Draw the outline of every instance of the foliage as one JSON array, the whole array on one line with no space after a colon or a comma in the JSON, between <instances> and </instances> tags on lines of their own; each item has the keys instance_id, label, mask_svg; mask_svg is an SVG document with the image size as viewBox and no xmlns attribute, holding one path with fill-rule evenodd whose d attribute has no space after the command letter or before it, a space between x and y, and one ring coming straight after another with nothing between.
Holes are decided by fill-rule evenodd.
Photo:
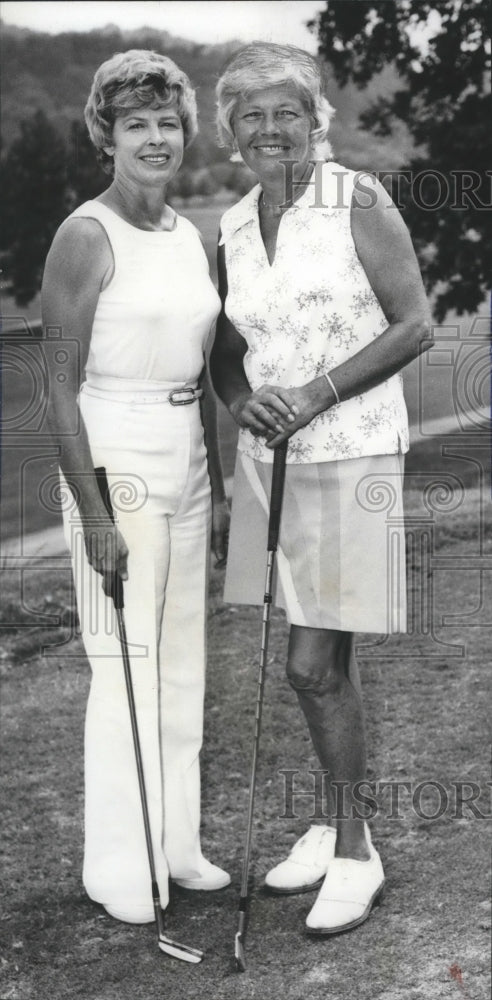
<instances>
[{"instance_id":1,"label":"foliage","mask_svg":"<svg viewBox=\"0 0 492 1000\"><path fill-rule=\"evenodd\" d=\"M98 195L108 186L109 177L102 169L97 160L94 149L83 120L74 120L71 124L67 154L67 183L69 187L74 208L86 201L94 198Z\"/></svg>"},{"instance_id":2,"label":"foliage","mask_svg":"<svg viewBox=\"0 0 492 1000\"><path fill-rule=\"evenodd\" d=\"M7 290L14 293L18 305L25 305L30 302L40 287L44 262L55 231L67 213L66 164L65 144L55 127L49 122L44 112L38 110L28 119L21 122L19 136L13 143L1 167L2 203L1 247L3 264L7 279Z\"/></svg>"},{"instance_id":3,"label":"foliage","mask_svg":"<svg viewBox=\"0 0 492 1000\"><path fill-rule=\"evenodd\" d=\"M2 135L6 148L17 134L19 120L25 116L27 108L41 107L67 140L73 120L82 122L84 105L97 67L116 52L136 48L151 49L169 56L189 75L197 91L200 114L200 134L186 155L186 164L193 169L208 163L224 161L226 154L217 148L215 124L215 84L222 66L239 44L234 42L224 45L202 45L176 38L164 31L148 28L125 32L112 24L103 29L84 32L66 32L54 35L28 31L19 31L3 24L0 36L2 77Z\"/></svg>"},{"instance_id":4,"label":"foliage","mask_svg":"<svg viewBox=\"0 0 492 1000\"><path fill-rule=\"evenodd\" d=\"M112 25L100 31L62 33L55 36L2 25L1 42L2 88L2 135L5 153L1 167L2 181L3 223L0 248L6 291L14 295L18 305L27 305L39 290L45 258L55 231L63 218L79 204L98 195L111 182L98 165L83 122L83 109L95 70L106 59L116 52L132 48L147 48L170 55L189 75L198 91L201 130L197 139L186 153L183 167L170 193L184 197L199 195L211 197L224 186L243 194L243 170L228 165L226 152L217 148L215 127L214 88L221 67L239 44L205 46L174 38L169 33L147 28L125 32ZM209 166L226 167L228 182L224 185ZM33 108L34 114L26 118L26 108Z\"/></svg>"},{"instance_id":5,"label":"foliage","mask_svg":"<svg viewBox=\"0 0 492 1000\"><path fill-rule=\"evenodd\" d=\"M14 296L17 306L27 305L39 291L46 256L56 230L65 217L80 204L99 195L109 184L111 179L100 167L84 124L81 120L72 121L67 142L39 108L30 118L21 120L19 133L5 157L1 169L3 198L2 227L0 249L5 277L5 290ZM255 182L254 176L245 168L224 162L192 167L187 153L184 165L169 188L169 198L211 197L222 191L234 191L241 197Z\"/></svg>"},{"instance_id":6,"label":"foliage","mask_svg":"<svg viewBox=\"0 0 492 1000\"><path fill-rule=\"evenodd\" d=\"M0 37L2 81L2 136L6 153L18 141L20 124L26 116L26 109L40 109L66 144L65 181L60 181L59 194L64 184L67 212L85 200L96 196L110 179L99 169L83 123L83 109L95 69L115 52L135 48L149 48L170 56L187 72L197 90L200 132L193 144L186 150L183 166L169 190L170 197L193 198L197 196L220 199L223 191L234 192L240 198L256 181L245 166L229 164L227 151L218 147L215 126L215 84L223 67L240 43L232 41L224 44L204 45L173 37L168 32L145 28L126 32L113 25L89 32L66 32L55 35L2 25ZM401 143L401 136L378 143L376 150L368 150L364 135L355 127L356 111L368 106L373 90L369 83L363 97L352 87L347 87L336 102L338 112L333 131L338 155L350 166L365 165L367 160L380 166L394 162ZM10 272L11 290L26 303L36 291L33 275L41 273L45 246L59 221L58 208L54 218L41 220L42 232L33 234L32 246L19 246L17 252L20 261L35 257L30 268L30 278L24 280L19 266L13 274L10 267L11 249L5 236L2 245L8 254L3 267ZM4 201L12 204L10 232L15 231L14 216L18 213L21 226L27 202L11 173L5 176ZM393 78L390 73L385 92L393 92Z\"/></svg>"},{"instance_id":7,"label":"foliage","mask_svg":"<svg viewBox=\"0 0 492 1000\"><path fill-rule=\"evenodd\" d=\"M67 143L43 112L38 109L31 117L20 122L20 133L11 146L1 166L2 198L2 220L0 250L5 280L4 289L14 296L17 306L27 305L39 291L46 256L56 230L65 217L79 205L99 195L109 184L111 179L99 166L84 123L79 119L71 123ZM209 197L231 190L241 197L256 181L246 168L223 162L206 166L190 167L188 158L169 188L169 198Z\"/></svg>"},{"instance_id":8,"label":"foliage","mask_svg":"<svg viewBox=\"0 0 492 1000\"><path fill-rule=\"evenodd\" d=\"M401 84L391 96L378 99L361 117L361 124L386 137L398 123L404 122L412 134L416 152L405 165L414 181L400 185L401 206L420 256L424 279L429 290L437 290L436 315L441 320L448 309L455 308L459 314L479 308L489 287L491 240L487 209L490 205L490 93L487 85L490 62L487 26L487 5L480 0L402 0L396 3L378 0L328 0L326 8L310 26L318 34L320 54L328 60L339 84L344 85L351 81L362 89L390 63L396 68Z\"/></svg>"}]
</instances>

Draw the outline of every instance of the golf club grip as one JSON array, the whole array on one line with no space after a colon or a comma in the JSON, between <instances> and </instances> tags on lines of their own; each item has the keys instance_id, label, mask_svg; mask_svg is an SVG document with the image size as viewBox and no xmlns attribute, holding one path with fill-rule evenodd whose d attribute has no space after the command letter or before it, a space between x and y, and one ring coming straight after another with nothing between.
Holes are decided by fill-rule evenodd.
<instances>
[{"instance_id":1,"label":"golf club grip","mask_svg":"<svg viewBox=\"0 0 492 1000\"><path fill-rule=\"evenodd\" d=\"M112 507L109 488L106 471L105 467L99 467L94 469L95 474L100 494L111 520L114 525L114 513ZM120 610L124 608L123 587L123 582L118 572L114 571L111 583L111 595L115 609Z\"/></svg>"},{"instance_id":2,"label":"golf club grip","mask_svg":"<svg viewBox=\"0 0 492 1000\"><path fill-rule=\"evenodd\" d=\"M268 551L276 551L278 543L278 541L285 475L287 445L287 440L274 450L274 454L270 506L269 522L268 529L268 543L267 547Z\"/></svg>"}]
</instances>

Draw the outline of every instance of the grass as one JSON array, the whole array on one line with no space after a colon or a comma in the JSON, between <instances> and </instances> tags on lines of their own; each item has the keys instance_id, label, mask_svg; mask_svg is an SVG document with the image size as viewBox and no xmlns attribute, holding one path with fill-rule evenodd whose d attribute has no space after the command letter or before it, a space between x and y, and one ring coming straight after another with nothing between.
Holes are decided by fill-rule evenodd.
<instances>
[{"instance_id":1,"label":"grass","mask_svg":"<svg viewBox=\"0 0 492 1000\"><path fill-rule=\"evenodd\" d=\"M261 890L261 874L280 858L310 821L313 800L298 798L296 817L285 816L284 781L278 769L298 769L297 789L310 789L315 762L305 726L284 675L287 631L282 613L273 613L254 834L255 885L248 938L248 970L242 977L234 972L232 959L253 725L260 619L259 610L222 604L222 571L213 571L209 610L209 667L203 756L203 841L206 854L232 871L233 886L217 894L195 894L175 888L168 921L169 933L206 949L203 965L194 968L168 959L157 951L152 927L131 927L112 920L86 898L81 883L83 816L83 716L90 675L78 636L43 657L39 648L70 636L73 613L67 565L12 572L4 587L2 677L4 900L1 1000L152 1000L166 996L167 1000L245 1000L262 996L274 1000L355 1000L481 1000L487 996L489 915L485 877L488 849L484 822L465 809L462 818L454 817L453 781L474 781L482 787L480 810L486 813L487 741L486 667L490 652L491 604L484 591L481 608L478 572L466 566L490 564L492 527L489 508L484 518L479 490L469 490L460 508L435 516L433 556L445 569L409 562L409 593L418 598L433 573L433 634L394 637L380 647L371 636L358 636L368 723L369 777L413 783L440 781L450 796L444 816L431 822L415 812L409 795L402 795L401 816L392 820L385 796L372 826L374 839L384 859L388 886L384 903L360 930L331 940L309 940L302 930L311 895L277 900ZM406 493L409 519L420 516L423 495L417 490ZM429 785L419 803L429 813L436 803ZM456 616L452 624L442 625L442 610Z\"/></svg>"}]
</instances>

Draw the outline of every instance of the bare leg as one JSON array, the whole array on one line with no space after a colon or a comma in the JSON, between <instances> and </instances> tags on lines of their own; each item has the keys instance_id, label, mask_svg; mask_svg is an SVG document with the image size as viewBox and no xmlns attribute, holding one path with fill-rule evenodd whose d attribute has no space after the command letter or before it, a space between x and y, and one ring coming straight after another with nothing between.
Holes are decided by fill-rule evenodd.
<instances>
[{"instance_id":1,"label":"bare leg","mask_svg":"<svg viewBox=\"0 0 492 1000\"><path fill-rule=\"evenodd\" d=\"M364 724L359 677L355 662L352 633L293 626L290 633L287 668L287 677L297 696L308 725L313 744L323 769L329 771L332 780L345 783L345 818L339 817L336 822L337 830L336 856L367 860L370 855L366 844L363 820L352 817L353 784L364 779L366 768Z\"/></svg>"},{"instance_id":2,"label":"bare leg","mask_svg":"<svg viewBox=\"0 0 492 1000\"><path fill-rule=\"evenodd\" d=\"M359 671L357 661L355 654L355 643L352 641L348 673L349 679L361 703L362 703L362 690ZM336 826L336 820L335 818L337 807L331 784L332 776L327 773L325 781L325 790L326 812L327 819L330 826Z\"/></svg>"}]
</instances>

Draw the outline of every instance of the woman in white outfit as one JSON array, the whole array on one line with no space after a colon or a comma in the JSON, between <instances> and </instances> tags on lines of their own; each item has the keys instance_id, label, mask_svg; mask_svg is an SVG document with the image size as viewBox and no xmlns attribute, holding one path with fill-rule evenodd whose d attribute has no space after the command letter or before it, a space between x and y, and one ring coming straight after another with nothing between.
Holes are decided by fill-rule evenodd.
<instances>
[{"instance_id":1,"label":"woman in white outfit","mask_svg":"<svg viewBox=\"0 0 492 1000\"><path fill-rule=\"evenodd\" d=\"M354 632L396 632L405 630L405 560L402 507L403 453L408 449L408 426L399 370L428 345L428 309L415 255L401 216L375 177L357 175L330 160L325 141L332 109L323 94L319 66L309 54L291 46L256 43L237 52L217 85L220 134L257 176L259 184L222 217L219 253L219 282L223 304L212 357L213 383L240 427L225 596L229 601L261 604L273 449L288 438L287 466L278 558L277 604L285 609L290 626L287 674L306 719L321 766L345 794L330 824L312 827L284 861L267 874L266 885L278 894L321 888L306 921L309 933L333 934L364 922L384 885L383 867L357 806L356 785L365 778L365 748L362 703L354 652Z\"/></svg>"},{"instance_id":2,"label":"woman in white outfit","mask_svg":"<svg viewBox=\"0 0 492 1000\"><path fill-rule=\"evenodd\" d=\"M65 496L64 523L71 551L82 635L93 672L86 721L85 766L85 845L83 879L87 893L114 917L134 923L154 920L147 855L121 655L109 594L111 576L116 570L124 580L125 612L160 895L167 906L169 877L188 889L216 890L230 883L228 874L202 857L200 845L200 793L199 754L202 738L205 656L205 621L210 538L218 560L224 558L228 518L218 451L214 402L204 376L204 348L220 307L199 235L191 223L176 214L166 203L166 188L180 167L184 149L197 131L195 96L187 77L170 59L149 51L134 50L112 56L96 73L86 109L87 128L100 158L114 178L105 193L74 211L57 232L47 260L43 286L43 315L47 347L54 342L49 422L59 449ZM106 469L117 523L113 526L100 496L93 469L101 465ZM62 380L55 375L64 341L70 348Z\"/></svg>"}]
</instances>

